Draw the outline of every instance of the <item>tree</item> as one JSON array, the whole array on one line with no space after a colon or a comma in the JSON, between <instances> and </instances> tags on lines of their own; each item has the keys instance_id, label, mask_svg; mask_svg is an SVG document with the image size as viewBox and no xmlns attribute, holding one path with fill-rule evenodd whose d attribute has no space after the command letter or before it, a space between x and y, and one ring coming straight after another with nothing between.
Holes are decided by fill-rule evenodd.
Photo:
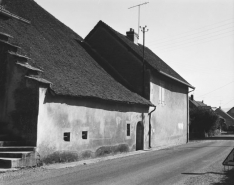
<instances>
[{"instance_id":1,"label":"tree","mask_svg":"<svg viewBox=\"0 0 234 185\"><path fill-rule=\"evenodd\" d=\"M211 109L204 107L199 107L190 110L190 133L199 133L198 135L202 136L206 133L210 135L214 135L215 131L220 127L219 122L219 118L217 114Z\"/></svg>"}]
</instances>

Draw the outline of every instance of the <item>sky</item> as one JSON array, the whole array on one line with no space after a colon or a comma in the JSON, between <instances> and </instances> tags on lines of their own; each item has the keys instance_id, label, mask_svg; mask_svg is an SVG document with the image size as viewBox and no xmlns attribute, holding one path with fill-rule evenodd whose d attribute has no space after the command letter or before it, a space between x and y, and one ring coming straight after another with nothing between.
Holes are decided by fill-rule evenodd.
<instances>
[{"instance_id":1,"label":"sky","mask_svg":"<svg viewBox=\"0 0 234 185\"><path fill-rule=\"evenodd\" d=\"M197 89L189 94L194 94L194 99L198 101L202 101L206 104L213 107L222 107L222 109L227 110L234 106L234 0L34 0L40 5L58 19L73 30L83 38L87 35L100 20L104 22L120 33L125 34L131 27L138 33L138 7L129 9L129 7L147 2L149 3L141 6L140 11L140 26L146 26L149 30L146 34L145 41L145 45L170 66L192 85ZM143 37L141 31L138 39L141 44Z\"/></svg>"}]
</instances>

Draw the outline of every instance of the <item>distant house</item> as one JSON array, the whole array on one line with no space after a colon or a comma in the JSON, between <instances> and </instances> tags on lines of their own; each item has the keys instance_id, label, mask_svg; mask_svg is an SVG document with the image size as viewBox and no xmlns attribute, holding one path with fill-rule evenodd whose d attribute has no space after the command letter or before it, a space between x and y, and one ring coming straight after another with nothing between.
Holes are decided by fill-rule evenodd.
<instances>
[{"instance_id":1,"label":"distant house","mask_svg":"<svg viewBox=\"0 0 234 185\"><path fill-rule=\"evenodd\" d=\"M234 118L231 117L231 116L221 109L221 107L219 107L219 108L215 110L216 114L220 115L221 117L225 119L225 122L227 126L227 128L232 129L233 128L234 130Z\"/></svg>"},{"instance_id":2,"label":"distant house","mask_svg":"<svg viewBox=\"0 0 234 185\"><path fill-rule=\"evenodd\" d=\"M85 38L85 43L90 50L90 53L95 56L100 65L110 74L127 88L136 93L149 100L156 106L156 110L151 109L151 119L149 123L145 122L144 127L148 130L145 133L149 139L149 147L165 146L186 143L188 139L189 101L188 96L189 88L195 89L190 84L147 47L145 47L145 52L144 63L143 60L143 46L138 43L138 36L132 28L124 35L118 32L100 20L98 23Z\"/></svg>"},{"instance_id":3,"label":"distant house","mask_svg":"<svg viewBox=\"0 0 234 185\"><path fill-rule=\"evenodd\" d=\"M234 107L233 107L226 113L229 114L233 119L234 117Z\"/></svg>"},{"instance_id":4,"label":"distant house","mask_svg":"<svg viewBox=\"0 0 234 185\"><path fill-rule=\"evenodd\" d=\"M204 100L200 101L197 101L194 99L194 95L191 95L190 99L189 97L189 108L191 109L200 107L201 108L208 109L212 109L211 106L209 106L202 101Z\"/></svg>"},{"instance_id":5,"label":"distant house","mask_svg":"<svg viewBox=\"0 0 234 185\"><path fill-rule=\"evenodd\" d=\"M205 104L203 100L202 101L198 101L194 99L194 95L191 95L189 99L190 118L190 137L191 139L198 138L202 138L208 136L208 132L207 134L203 129L201 132L201 129L197 123L192 123L193 119L197 116L191 115L195 113L193 111L195 110L196 113L196 109L202 109L214 113L214 111L212 107ZM221 127L225 127L222 125L225 125L225 121L220 115L219 120L219 122L221 126ZM206 118L202 118L202 120L204 119Z\"/></svg>"},{"instance_id":6,"label":"distant house","mask_svg":"<svg viewBox=\"0 0 234 185\"><path fill-rule=\"evenodd\" d=\"M17 167L35 165L35 152L40 156L38 160L45 163L70 161L90 157L95 157L111 153L131 151L148 148L148 123L152 120L149 107L156 107L150 101L125 87L105 71L87 51L82 38L43 9L32 0L5 0L2 5L7 8L0 8L0 136L1 140L0 144L0 164L5 164L9 167ZM187 100L187 84L178 82L178 87L170 86L177 91L176 97L182 101L175 101L184 109L175 111L180 115L175 120L173 131L178 135L170 132L170 136L186 141ZM14 150L26 157L19 160L16 154L13 160L8 150ZM165 100L161 103L172 105L167 100L165 92ZM4 140L17 140L10 142ZM13 145L11 149L6 146ZM156 129L156 133L161 132ZM32 157L29 161L27 157Z\"/></svg>"}]
</instances>

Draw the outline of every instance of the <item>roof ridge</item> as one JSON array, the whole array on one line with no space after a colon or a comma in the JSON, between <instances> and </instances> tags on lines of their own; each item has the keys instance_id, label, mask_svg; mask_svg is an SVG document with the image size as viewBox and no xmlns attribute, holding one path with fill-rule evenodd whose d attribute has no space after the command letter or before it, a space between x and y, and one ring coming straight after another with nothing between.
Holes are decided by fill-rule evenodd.
<instances>
[{"instance_id":1,"label":"roof ridge","mask_svg":"<svg viewBox=\"0 0 234 185\"><path fill-rule=\"evenodd\" d=\"M220 108L217 109L219 110L229 117L230 118L234 120L234 118L224 111Z\"/></svg>"},{"instance_id":2,"label":"roof ridge","mask_svg":"<svg viewBox=\"0 0 234 185\"><path fill-rule=\"evenodd\" d=\"M183 81L182 85L183 84L193 89L196 89L182 77L173 69L165 62L152 51L152 50L145 46L146 50L145 51L145 59L146 63L163 75L169 77L167 78L171 78L169 76L175 77L170 79L172 79L175 80L180 83ZM95 25L95 26L88 34L85 39L85 40L89 38L94 30L101 25L103 25L108 29L114 33L118 39L123 44L131 50L140 60L142 63L142 55L139 54L135 49L130 46L130 43L131 41L124 35L121 33L115 30L110 26L101 20ZM157 62L158 61L160 61L161 64L159 65L162 65L162 63L171 71L177 75L177 77L174 76L160 69L158 69L158 65L156 68L149 60L149 55L152 54L154 55L152 56L158 58ZM139 44L137 45L133 43L131 43L131 45L138 46L141 50L143 46L144 45ZM130 41L129 43L126 43L120 36ZM156 64L156 62L154 61L155 66ZM163 73L159 72L162 71ZM156 60L155 58L153 59ZM146 58L148 57L148 59ZM151 53L148 53L149 52ZM166 74L168 75L165 75Z\"/></svg>"}]
</instances>

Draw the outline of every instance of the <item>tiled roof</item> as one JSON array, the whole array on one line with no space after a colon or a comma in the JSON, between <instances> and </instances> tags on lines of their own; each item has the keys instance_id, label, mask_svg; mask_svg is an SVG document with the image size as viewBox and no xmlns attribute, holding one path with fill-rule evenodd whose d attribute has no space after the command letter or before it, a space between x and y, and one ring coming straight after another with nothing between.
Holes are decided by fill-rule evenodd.
<instances>
[{"instance_id":1,"label":"tiled roof","mask_svg":"<svg viewBox=\"0 0 234 185\"><path fill-rule=\"evenodd\" d=\"M170 76L178 81L182 82L183 83L192 88L195 88L191 85L183 78L168 65L154 53L149 49L150 48L145 47L145 61L155 69L159 72L162 72L162 74L166 74L166 76ZM140 44L137 45L135 44L131 41L124 35L118 32L105 23L101 21L100 20L93 30L99 26L102 26L106 28L120 40L124 44L128 47L132 49L132 50L138 57L142 58L143 48L144 47ZM85 39L85 40L92 34L92 30L87 36Z\"/></svg>"},{"instance_id":2,"label":"tiled roof","mask_svg":"<svg viewBox=\"0 0 234 185\"><path fill-rule=\"evenodd\" d=\"M8 11L20 17L30 21L30 25L13 18L5 19L0 19L0 32L12 35L14 37L13 42L21 47L20 52L20 56L28 56L28 62L30 66L42 69L43 72L40 78L52 83L51 88L56 94L80 97L89 97L112 101L136 104L152 105L149 101L130 91L116 81L104 70L99 66L93 58L89 55L78 41L82 41L83 39L73 31L55 18L38 5L34 0L3 0L3 3Z\"/></svg>"},{"instance_id":3,"label":"tiled roof","mask_svg":"<svg viewBox=\"0 0 234 185\"><path fill-rule=\"evenodd\" d=\"M18 65L26 68L34 71L43 72L43 71L30 65L27 63L23 63L17 62L16 64Z\"/></svg>"},{"instance_id":4,"label":"tiled roof","mask_svg":"<svg viewBox=\"0 0 234 185\"><path fill-rule=\"evenodd\" d=\"M233 107L226 113L229 114L233 119L234 117L234 107Z\"/></svg>"},{"instance_id":5,"label":"tiled roof","mask_svg":"<svg viewBox=\"0 0 234 185\"><path fill-rule=\"evenodd\" d=\"M219 108L215 110L216 113L220 115L224 118L227 119L227 117L230 121L231 119L234 125L234 118L233 118L228 114L220 108Z\"/></svg>"},{"instance_id":6,"label":"tiled roof","mask_svg":"<svg viewBox=\"0 0 234 185\"><path fill-rule=\"evenodd\" d=\"M210 107L210 108L212 107L208 106L201 101L197 101L189 99L191 101L189 102L193 104L197 107Z\"/></svg>"}]
</instances>

